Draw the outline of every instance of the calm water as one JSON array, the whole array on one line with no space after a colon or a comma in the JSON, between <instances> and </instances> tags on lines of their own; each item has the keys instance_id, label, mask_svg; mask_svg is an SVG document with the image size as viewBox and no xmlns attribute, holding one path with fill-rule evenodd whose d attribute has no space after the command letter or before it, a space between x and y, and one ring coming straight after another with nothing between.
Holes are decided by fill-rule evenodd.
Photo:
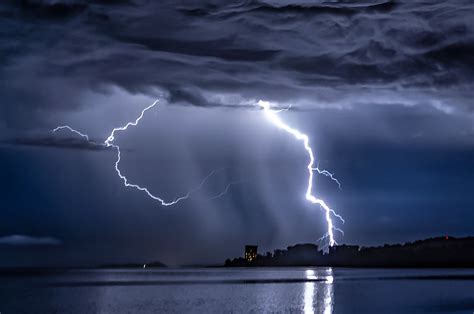
<instances>
[{"instance_id":1,"label":"calm water","mask_svg":"<svg viewBox=\"0 0 474 314\"><path fill-rule=\"evenodd\" d=\"M132 270L77 270L15 274L0 273L0 314L21 313L213 313L232 312L333 313L474 313L474 270L395 270L327 268L266 268L260 269L198 269Z\"/></svg>"}]
</instances>

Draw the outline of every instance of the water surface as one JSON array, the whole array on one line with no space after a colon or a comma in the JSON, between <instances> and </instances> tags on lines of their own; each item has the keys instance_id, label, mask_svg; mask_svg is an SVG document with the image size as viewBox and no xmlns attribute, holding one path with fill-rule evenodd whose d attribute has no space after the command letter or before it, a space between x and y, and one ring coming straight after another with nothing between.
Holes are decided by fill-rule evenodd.
<instances>
[{"instance_id":1,"label":"water surface","mask_svg":"<svg viewBox=\"0 0 474 314\"><path fill-rule=\"evenodd\" d=\"M206 269L167 269L67 270L20 272L0 272L0 314L19 313L215 313L245 312L262 313L269 312L294 313L474 313L474 270L458 269L450 270L428 269L361 269L339 268L210 268Z\"/></svg>"}]
</instances>

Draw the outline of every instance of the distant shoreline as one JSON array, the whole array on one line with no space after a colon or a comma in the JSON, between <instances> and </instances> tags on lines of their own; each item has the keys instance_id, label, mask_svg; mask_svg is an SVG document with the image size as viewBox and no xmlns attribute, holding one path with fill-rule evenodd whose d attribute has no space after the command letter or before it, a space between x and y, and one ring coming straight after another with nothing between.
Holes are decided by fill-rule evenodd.
<instances>
[{"instance_id":1,"label":"distant shoreline","mask_svg":"<svg viewBox=\"0 0 474 314\"><path fill-rule=\"evenodd\" d=\"M352 245L342 245L329 248L327 255L314 244L299 244L289 247L285 250L276 250L272 253L268 252L264 255L258 254L252 261L241 257L227 260L222 267L294 267L298 266L307 267L337 267L360 268L474 268L474 237L457 238L446 236L416 241L412 243L386 245L379 247L363 247Z\"/></svg>"},{"instance_id":2,"label":"distant shoreline","mask_svg":"<svg viewBox=\"0 0 474 314\"><path fill-rule=\"evenodd\" d=\"M274 269L292 267L319 267L393 269L474 269L474 237L457 238L444 236L400 244L387 245L376 247L362 247L354 245L339 245L330 248L326 255L314 244L298 244L263 255L257 254L255 260L250 262L241 257L226 260L225 264L199 265L187 265L170 267L158 261L146 263L123 263L86 266L50 266L0 267L0 276L4 275L37 274L75 270L148 270L198 269L203 268L213 269L236 268L249 268L268 267Z\"/></svg>"}]
</instances>

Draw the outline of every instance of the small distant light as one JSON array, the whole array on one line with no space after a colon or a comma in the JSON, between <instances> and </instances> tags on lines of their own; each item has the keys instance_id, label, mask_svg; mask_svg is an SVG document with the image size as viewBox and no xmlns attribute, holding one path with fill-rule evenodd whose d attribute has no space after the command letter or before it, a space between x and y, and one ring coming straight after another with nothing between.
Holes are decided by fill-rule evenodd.
<instances>
[{"instance_id":1,"label":"small distant light","mask_svg":"<svg viewBox=\"0 0 474 314\"><path fill-rule=\"evenodd\" d=\"M445 238L445 240L448 240L449 238L450 237L446 235Z\"/></svg>"}]
</instances>

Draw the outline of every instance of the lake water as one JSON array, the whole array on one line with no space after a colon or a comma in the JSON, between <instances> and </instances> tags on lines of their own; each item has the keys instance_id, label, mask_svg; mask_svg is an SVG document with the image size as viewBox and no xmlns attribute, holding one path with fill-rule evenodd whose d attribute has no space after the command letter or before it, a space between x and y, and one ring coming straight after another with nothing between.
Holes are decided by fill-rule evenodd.
<instances>
[{"instance_id":1,"label":"lake water","mask_svg":"<svg viewBox=\"0 0 474 314\"><path fill-rule=\"evenodd\" d=\"M187 269L91 270L43 271L13 274L0 271L0 313L135 313L264 313L268 312L297 313L474 313L474 270L396 269L303 268L277 268L233 269L210 268L206 269Z\"/></svg>"}]
</instances>

